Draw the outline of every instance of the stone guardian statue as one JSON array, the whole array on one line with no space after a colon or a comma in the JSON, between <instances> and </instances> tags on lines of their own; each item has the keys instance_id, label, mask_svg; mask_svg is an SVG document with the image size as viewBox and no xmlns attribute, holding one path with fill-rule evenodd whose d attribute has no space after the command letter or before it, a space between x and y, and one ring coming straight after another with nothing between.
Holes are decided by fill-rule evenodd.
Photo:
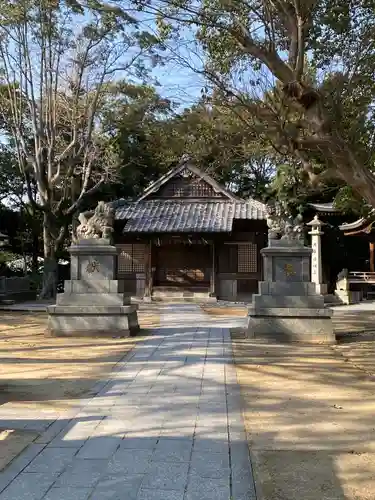
<instances>
[{"instance_id":1,"label":"stone guardian statue","mask_svg":"<svg viewBox=\"0 0 375 500\"><path fill-rule=\"evenodd\" d=\"M101 238L106 239L112 239L114 219L114 209L103 201L100 201L94 211L88 211L80 213L78 217L80 224L77 228L77 240L88 239L97 239Z\"/></svg>"}]
</instances>

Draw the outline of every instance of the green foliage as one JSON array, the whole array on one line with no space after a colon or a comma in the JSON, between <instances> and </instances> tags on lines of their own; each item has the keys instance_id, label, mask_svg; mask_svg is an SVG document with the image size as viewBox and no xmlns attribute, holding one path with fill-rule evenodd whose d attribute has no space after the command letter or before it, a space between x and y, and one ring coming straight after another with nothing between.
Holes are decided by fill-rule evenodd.
<instances>
[{"instance_id":1,"label":"green foliage","mask_svg":"<svg viewBox=\"0 0 375 500\"><path fill-rule=\"evenodd\" d=\"M212 86L221 91L227 102L242 102L245 95L249 97L247 104L255 118L246 125L251 130L257 129L280 153L281 161L296 164L305 183L305 172L310 182L316 183L318 176L322 187L330 177L335 177L346 183L369 204L375 207L375 179L371 174L374 164L374 107L375 87L373 73L375 58L375 2L371 0L331 0L273 1L239 0L235 1L211 0L199 0L192 2L181 0L138 0L139 8L157 17L163 29L176 44L179 40L178 29L198 41L203 52L204 67L198 67L196 71L203 72ZM185 65L192 67L187 56Z\"/></svg>"},{"instance_id":2,"label":"green foliage","mask_svg":"<svg viewBox=\"0 0 375 500\"><path fill-rule=\"evenodd\" d=\"M343 214L348 213L351 215L355 214L359 217L367 216L372 208L368 204L364 203L363 199L360 198L357 193L355 193L351 187L344 185L338 189L336 194L334 200L335 207L339 209Z\"/></svg>"},{"instance_id":3,"label":"green foliage","mask_svg":"<svg viewBox=\"0 0 375 500\"><path fill-rule=\"evenodd\" d=\"M91 0L87 2L50 0L20 0L8 2L0 0L0 123L2 135L7 137L12 154L32 209L43 214L44 242L45 257L54 261L65 239L67 229L74 213L104 185L118 178L119 159L111 138L103 134L100 121L102 108L111 97L111 88L119 78L149 78L150 69L161 60L159 41L150 30L146 31L137 16L128 14L119 4Z\"/></svg>"},{"instance_id":4,"label":"green foliage","mask_svg":"<svg viewBox=\"0 0 375 500\"><path fill-rule=\"evenodd\" d=\"M8 262L10 262L20 257L19 256L19 255L9 251L3 251L5 250L1 251L0 252L0 266L2 266Z\"/></svg>"},{"instance_id":5,"label":"green foliage","mask_svg":"<svg viewBox=\"0 0 375 500\"><path fill-rule=\"evenodd\" d=\"M202 100L195 105L172 117L168 120L157 123L149 137L154 149L154 155L165 170L176 164L183 154L188 154L198 166L241 196L254 196L261 199L264 194L265 188L273 174L274 153L257 137L255 133L244 126L244 121L250 119L246 109L239 107L235 110L221 101L220 97L216 96L208 101Z\"/></svg>"},{"instance_id":6,"label":"green foliage","mask_svg":"<svg viewBox=\"0 0 375 500\"><path fill-rule=\"evenodd\" d=\"M199 168L209 173L242 196L254 196L261 199L273 173L274 153L262 143L252 132L251 136L243 125L243 120L250 119L246 109L238 108L234 114L226 105L222 105L219 96L209 101L202 100L195 105L180 112L176 112L176 104L159 96L152 87L129 85L124 82L113 89L114 97L103 110L103 131L112 138L120 159L120 181L111 185L106 191L107 196L128 197L137 195L151 182L176 165L184 154L190 155Z\"/></svg>"}]
</instances>

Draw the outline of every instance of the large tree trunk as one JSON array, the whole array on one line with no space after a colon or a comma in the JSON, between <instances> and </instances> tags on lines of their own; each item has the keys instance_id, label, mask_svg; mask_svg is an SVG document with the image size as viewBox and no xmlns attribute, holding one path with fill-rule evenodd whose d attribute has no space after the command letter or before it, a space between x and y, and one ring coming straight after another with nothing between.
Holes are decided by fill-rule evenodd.
<instances>
[{"instance_id":1,"label":"large tree trunk","mask_svg":"<svg viewBox=\"0 0 375 500\"><path fill-rule=\"evenodd\" d=\"M332 171L335 175L343 180L357 192L371 207L375 208L375 176L368 167L361 162L358 156L346 142L338 133L328 135L330 136L325 135L319 148L324 155L328 163L331 167L327 172Z\"/></svg>"},{"instance_id":2,"label":"large tree trunk","mask_svg":"<svg viewBox=\"0 0 375 500\"><path fill-rule=\"evenodd\" d=\"M361 162L359 156L342 136L340 132L331 121L324 107L324 96L317 90L310 88L305 89L299 84L293 83L293 85L285 85L284 90L285 94L290 98L295 99L305 112L305 119L307 126L307 133L299 140L297 140L297 149L301 149L307 152L312 151L321 155L327 161L327 171L342 179L358 193L371 207L375 208L375 176L366 165Z\"/></svg>"},{"instance_id":3,"label":"large tree trunk","mask_svg":"<svg viewBox=\"0 0 375 500\"><path fill-rule=\"evenodd\" d=\"M38 272L39 264L38 260L39 252L39 235L36 231L36 228L32 227L32 272L36 274Z\"/></svg>"},{"instance_id":4,"label":"large tree trunk","mask_svg":"<svg viewBox=\"0 0 375 500\"><path fill-rule=\"evenodd\" d=\"M52 227L48 214L44 214L43 227L44 258L43 279L43 283L42 290L40 294L40 299L50 299L55 297L57 291L58 269L56 254L56 242L54 241Z\"/></svg>"},{"instance_id":5,"label":"large tree trunk","mask_svg":"<svg viewBox=\"0 0 375 500\"><path fill-rule=\"evenodd\" d=\"M375 208L375 177L368 167L359 161L355 154L345 142L345 140L333 138L327 156L331 155L331 161L334 165L339 177L340 177L360 195L371 207Z\"/></svg>"}]
</instances>

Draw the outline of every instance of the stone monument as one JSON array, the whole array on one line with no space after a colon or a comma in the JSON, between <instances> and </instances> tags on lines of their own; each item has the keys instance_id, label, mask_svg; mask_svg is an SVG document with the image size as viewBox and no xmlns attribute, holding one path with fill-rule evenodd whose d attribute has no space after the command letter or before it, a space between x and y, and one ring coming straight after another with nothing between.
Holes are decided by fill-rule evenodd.
<instances>
[{"instance_id":1,"label":"stone monument","mask_svg":"<svg viewBox=\"0 0 375 500\"><path fill-rule=\"evenodd\" d=\"M321 244L321 238L323 234L322 227L325 224L315 215L312 221L306 225L312 227L309 233L311 236L311 246L312 250L311 269L311 281L315 283L316 289L317 294L326 295L327 293L327 285L323 283L322 259Z\"/></svg>"},{"instance_id":2,"label":"stone monument","mask_svg":"<svg viewBox=\"0 0 375 500\"><path fill-rule=\"evenodd\" d=\"M268 233L269 239L268 246L260 251L263 258L264 280L259 283L259 293L254 295L248 314L248 337L284 342L331 343L335 342L331 317L331 310L324 307L324 297L316 292L316 285L310 279L310 266L312 250L304 245L304 231L301 215L294 219L286 216L279 207L269 207L267 221L269 229Z\"/></svg>"},{"instance_id":3,"label":"stone monument","mask_svg":"<svg viewBox=\"0 0 375 500\"><path fill-rule=\"evenodd\" d=\"M110 243L113 230L113 210L103 202L100 202L94 212L81 213L79 217L80 225L77 229L77 238L68 250L71 256L71 279L65 282L64 293L57 295L56 305L48 306L48 330L50 334L58 336L124 336L133 335L139 330L137 312L137 305L130 305L130 299L118 292L118 283L115 277L118 249Z\"/></svg>"}]
</instances>

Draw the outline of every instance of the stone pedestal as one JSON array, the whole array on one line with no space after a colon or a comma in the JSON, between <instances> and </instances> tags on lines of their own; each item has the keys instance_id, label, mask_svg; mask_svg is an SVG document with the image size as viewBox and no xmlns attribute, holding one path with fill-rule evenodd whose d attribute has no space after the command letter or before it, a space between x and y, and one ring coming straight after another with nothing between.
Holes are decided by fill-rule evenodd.
<instances>
[{"instance_id":1,"label":"stone pedestal","mask_svg":"<svg viewBox=\"0 0 375 500\"><path fill-rule=\"evenodd\" d=\"M363 298L363 292L359 290L353 291L355 290L350 290L350 283L347 269L343 269L339 275L337 279L335 292L335 296L339 299L340 303L347 305L359 303Z\"/></svg>"},{"instance_id":2,"label":"stone pedestal","mask_svg":"<svg viewBox=\"0 0 375 500\"><path fill-rule=\"evenodd\" d=\"M248 314L248 338L266 339L281 342L335 343L331 318L331 310L324 308L324 296L316 294L316 284L310 281L310 263L312 250L294 241L270 240L270 246L261 250L264 266L264 281L259 283L259 293L253 296L253 301Z\"/></svg>"},{"instance_id":3,"label":"stone pedestal","mask_svg":"<svg viewBox=\"0 0 375 500\"><path fill-rule=\"evenodd\" d=\"M106 239L84 239L69 248L71 259L71 279L65 282L64 293L57 295L56 305L48 306L48 330L52 335L61 336L123 336L134 335L139 329L136 305L131 305L129 298L118 292L118 282L114 279L117 259L117 249Z\"/></svg>"}]
</instances>

